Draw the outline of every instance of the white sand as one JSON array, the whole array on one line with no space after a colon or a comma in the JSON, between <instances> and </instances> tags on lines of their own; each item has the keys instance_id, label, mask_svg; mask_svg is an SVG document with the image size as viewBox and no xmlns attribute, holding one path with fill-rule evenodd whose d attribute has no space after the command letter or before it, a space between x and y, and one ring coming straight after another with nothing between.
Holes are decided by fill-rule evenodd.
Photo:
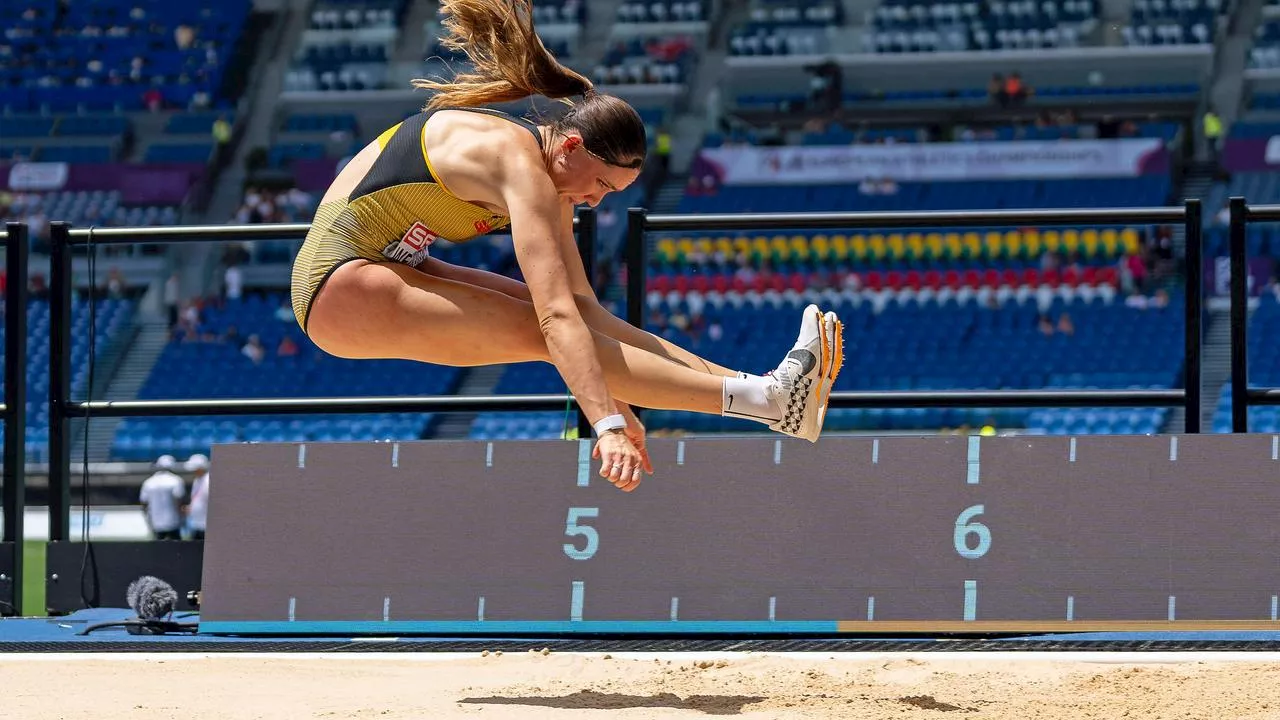
<instances>
[{"instance_id":1,"label":"white sand","mask_svg":"<svg viewBox=\"0 0 1280 720\"><path fill-rule=\"evenodd\" d=\"M615 718L619 720L739 715L749 718L961 718L1012 720L1072 720L1088 718L1255 720L1280 718L1280 665L1270 655L1091 653L1085 663L1049 653L824 655L820 654L626 657L552 653L546 656L506 653L500 656L327 656L322 658L238 655L206 656L0 656L0 716L17 720L204 720L261 720L319 718L433 719L438 718Z\"/></svg>"}]
</instances>

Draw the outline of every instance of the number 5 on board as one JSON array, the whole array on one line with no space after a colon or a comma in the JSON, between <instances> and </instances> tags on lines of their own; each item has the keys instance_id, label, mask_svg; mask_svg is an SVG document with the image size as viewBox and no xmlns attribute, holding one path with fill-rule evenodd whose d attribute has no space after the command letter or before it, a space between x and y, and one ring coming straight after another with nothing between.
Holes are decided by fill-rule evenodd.
<instances>
[{"instance_id":1,"label":"number 5 on board","mask_svg":"<svg viewBox=\"0 0 1280 720\"><path fill-rule=\"evenodd\" d=\"M580 519L598 517L599 508L589 508L573 507L568 510L565 534L570 537L581 536L585 538L585 547L580 549L573 543L564 543L563 548L566 555L575 560L587 560L594 556L598 547L599 537L597 530L593 526L577 524Z\"/></svg>"}]
</instances>

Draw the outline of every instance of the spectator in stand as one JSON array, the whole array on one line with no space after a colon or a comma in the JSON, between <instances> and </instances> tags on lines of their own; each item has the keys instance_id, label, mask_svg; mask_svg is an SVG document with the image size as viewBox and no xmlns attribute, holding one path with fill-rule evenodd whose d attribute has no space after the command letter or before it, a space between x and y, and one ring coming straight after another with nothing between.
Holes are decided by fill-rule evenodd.
<instances>
[{"instance_id":1,"label":"spectator in stand","mask_svg":"<svg viewBox=\"0 0 1280 720\"><path fill-rule=\"evenodd\" d=\"M1024 104L1030 95L1031 91L1021 78L1019 73L1013 71L1004 81L1004 94L1006 98L1006 103L1011 106Z\"/></svg>"},{"instance_id":2,"label":"spectator in stand","mask_svg":"<svg viewBox=\"0 0 1280 720\"><path fill-rule=\"evenodd\" d=\"M179 319L179 308L181 299L180 288L180 276L178 272L174 270L165 283L163 293L163 301L168 313L169 323L171 331L175 328Z\"/></svg>"},{"instance_id":3,"label":"spectator in stand","mask_svg":"<svg viewBox=\"0 0 1280 720\"><path fill-rule=\"evenodd\" d=\"M223 282L224 300L238 300L242 297L243 287L243 274L237 263L232 263L225 268Z\"/></svg>"},{"instance_id":4,"label":"spectator in stand","mask_svg":"<svg viewBox=\"0 0 1280 720\"><path fill-rule=\"evenodd\" d=\"M987 86L988 97L995 103L1002 106L1007 106L1009 98L1006 93L1005 86L1005 80L1002 74L994 73Z\"/></svg>"},{"instance_id":5,"label":"spectator in stand","mask_svg":"<svg viewBox=\"0 0 1280 720\"><path fill-rule=\"evenodd\" d=\"M265 349L258 335L252 334L240 352L256 365L261 364L265 357Z\"/></svg>"},{"instance_id":6,"label":"spectator in stand","mask_svg":"<svg viewBox=\"0 0 1280 720\"><path fill-rule=\"evenodd\" d=\"M290 335L284 335L277 348L277 356L282 357L293 357L298 354L299 349L297 344Z\"/></svg>"}]
</instances>

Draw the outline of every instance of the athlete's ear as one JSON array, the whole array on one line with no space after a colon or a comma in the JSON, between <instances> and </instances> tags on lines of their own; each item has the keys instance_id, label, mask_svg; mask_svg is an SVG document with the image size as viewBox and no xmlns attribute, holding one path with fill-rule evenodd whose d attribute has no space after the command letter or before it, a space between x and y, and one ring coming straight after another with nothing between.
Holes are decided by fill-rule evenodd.
<instances>
[{"instance_id":1,"label":"athlete's ear","mask_svg":"<svg viewBox=\"0 0 1280 720\"><path fill-rule=\"evenodd\" d=\"M567 135L564 146L567 152L572 152L582 145L582 137L575 135Z\"/></svg>"}]
</instances>

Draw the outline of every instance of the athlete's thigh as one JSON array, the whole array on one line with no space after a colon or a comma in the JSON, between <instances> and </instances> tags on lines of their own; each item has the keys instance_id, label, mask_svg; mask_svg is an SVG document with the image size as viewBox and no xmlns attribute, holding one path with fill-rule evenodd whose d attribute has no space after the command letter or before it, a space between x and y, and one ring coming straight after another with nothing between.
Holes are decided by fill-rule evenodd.
<instances>
[{"instance_id":1,"label":"athlete's thigh","mask_svg":"<svg viewBox=\"0 0 1280 720\"><path fill-rule=\"evenodd\" d=\"M399 358L455 366L497 364L547 359L547 350L532 305L494 290L428 274L398 263L377 263L359 260L344 264L333 272L314 299L308 321L308 334L322 350L344 358Z\"/></svg>"}]
</instances>

